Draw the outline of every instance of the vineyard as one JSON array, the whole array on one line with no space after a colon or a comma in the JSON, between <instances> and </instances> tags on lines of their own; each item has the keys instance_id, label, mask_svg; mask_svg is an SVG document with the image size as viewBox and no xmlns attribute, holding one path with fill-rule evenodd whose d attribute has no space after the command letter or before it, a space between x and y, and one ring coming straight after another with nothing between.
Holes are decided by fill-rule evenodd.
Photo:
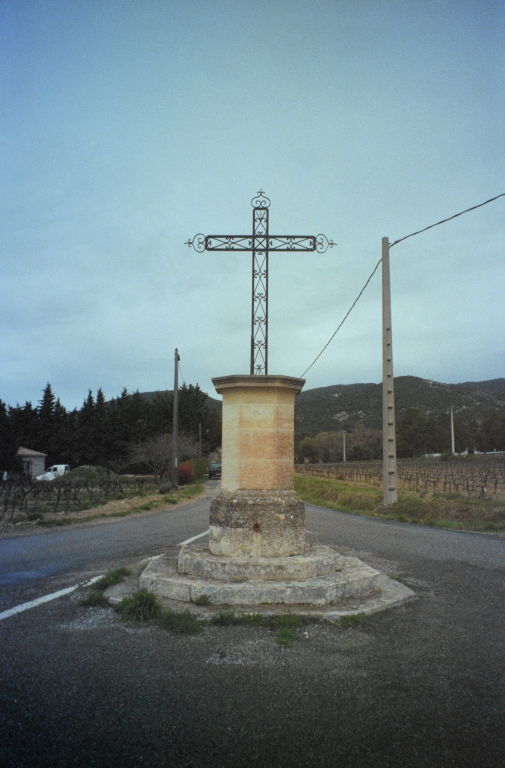
<instances>
[{"instance_id":1,"label":"vineyard","mask_svg":"<svg viewBox=\"0 0 505 768\"><path fill-rule=\"evenodd\" d=\"M505 460L503 456L496 457L485 456L466 461L452 461L442 462L419 460L397 462L397 480L398 488L425 494L441 494L447 496L463 496L467 498L484 498L505 499ZM296 473L363 484L378 487L382 486L382 461L370 461L368 462L351 462L332 464L312 464L296 465L295 469Z\"/></svg>"},{"instance_id":2,"label":"vineyard","mask_svg":"<svg viewBox=\"0 0 505 768\"><path fill-rule=\"evenodd\" d=\"M33 520L41 519L46 514L65 513L86 510L104 503L108 501L133 497L158 488L152 479L141 477L135 479L116 477L112 479L92 480L71 480L59 479L53 482L39 482L9 483L0 492L0 519L12 521L19 516Z\"/></svg>"}]
</instances>

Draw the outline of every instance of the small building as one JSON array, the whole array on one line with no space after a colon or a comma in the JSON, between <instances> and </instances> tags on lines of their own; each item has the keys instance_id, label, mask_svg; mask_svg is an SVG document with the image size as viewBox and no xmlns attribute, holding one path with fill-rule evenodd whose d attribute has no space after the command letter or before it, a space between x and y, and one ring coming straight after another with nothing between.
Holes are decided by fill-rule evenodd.
<instances>
[{"instance_id":1,"label":"small building","mask_svg":"<svg viewBox=\"0 0 505 768\"><path fill-rule=\"evenodd\" d=\"M23 468L22 473L24 478L30 479L42 474L45 472L45 461L47 454L22 447L20 447L17 452L17 456L21 457L23 464Z\"/></svg>"}]
</instances>

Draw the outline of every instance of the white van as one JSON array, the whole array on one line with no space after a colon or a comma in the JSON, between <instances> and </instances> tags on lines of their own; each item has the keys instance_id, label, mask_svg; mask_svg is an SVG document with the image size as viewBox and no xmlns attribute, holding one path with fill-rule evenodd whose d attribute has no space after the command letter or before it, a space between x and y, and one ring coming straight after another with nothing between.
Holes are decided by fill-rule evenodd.
<instances>
[{"instance_id":1,"label":"white van","mask_svg":"<svg viewBox=\"0 0 505 768\"><path fill-rule=\"evenodd\" d=\"M40 481L45 480L53 480L57 477L62 476L70 471L69 465L63 464L54 465L46 470L44 474L37 476L35 479Z\"/></svg>"}]
</instances>

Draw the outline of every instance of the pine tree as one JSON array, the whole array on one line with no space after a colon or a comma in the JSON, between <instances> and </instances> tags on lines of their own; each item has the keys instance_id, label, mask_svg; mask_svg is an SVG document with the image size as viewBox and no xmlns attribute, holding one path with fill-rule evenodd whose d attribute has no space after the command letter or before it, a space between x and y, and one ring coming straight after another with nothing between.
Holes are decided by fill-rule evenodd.
<instances>
[{"instance_id":1,"label":"pine tree","mask_svg":"<svg viewBox=\"0 0 505 768\"><path fill-rule=\"evenodd\" d=\"M37 418L38 424L36 441L37 445L36 449L48 454L50 454L52 449L52 437L54 429L55 397L49 382L43 390L43 396L39 403L37 410Z\"/></svg>"}]
</instances>

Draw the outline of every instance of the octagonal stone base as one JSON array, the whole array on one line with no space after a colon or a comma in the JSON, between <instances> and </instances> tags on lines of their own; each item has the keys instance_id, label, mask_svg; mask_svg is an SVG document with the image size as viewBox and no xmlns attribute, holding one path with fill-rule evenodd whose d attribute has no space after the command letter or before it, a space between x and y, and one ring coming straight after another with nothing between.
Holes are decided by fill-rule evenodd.
<instances>
[{"instance_id":1,"label":"octagonal stone base","mask_svg":"<svg viewBox=\"0 0 505 768\"><path fill-rule=\"evenodd\" d=\"M286 563L283 568L284 578L276 579L246 579L242 573L241 580L224 575L226 571L221 571L218 578L207 577L179 572L178 561L189 563L194 573L198 559L208 562L200 567L208 573L214 569L215 557L207 550L193 548L193 556L189 546L183 548L179 557L169 557L152 560L140 577L140 587L161 597L190 603L202 595L207 595L211 605L231 605L252 606L271 604L322 606L379 592L381 588L381 574L356 558L340 556L334 552L334 570L324 575L319 575L308 578L286 578ZM223 556L222 561L233 562ZM246 569L253 564L248 562Z\"/></svg>"}]
</instances>

